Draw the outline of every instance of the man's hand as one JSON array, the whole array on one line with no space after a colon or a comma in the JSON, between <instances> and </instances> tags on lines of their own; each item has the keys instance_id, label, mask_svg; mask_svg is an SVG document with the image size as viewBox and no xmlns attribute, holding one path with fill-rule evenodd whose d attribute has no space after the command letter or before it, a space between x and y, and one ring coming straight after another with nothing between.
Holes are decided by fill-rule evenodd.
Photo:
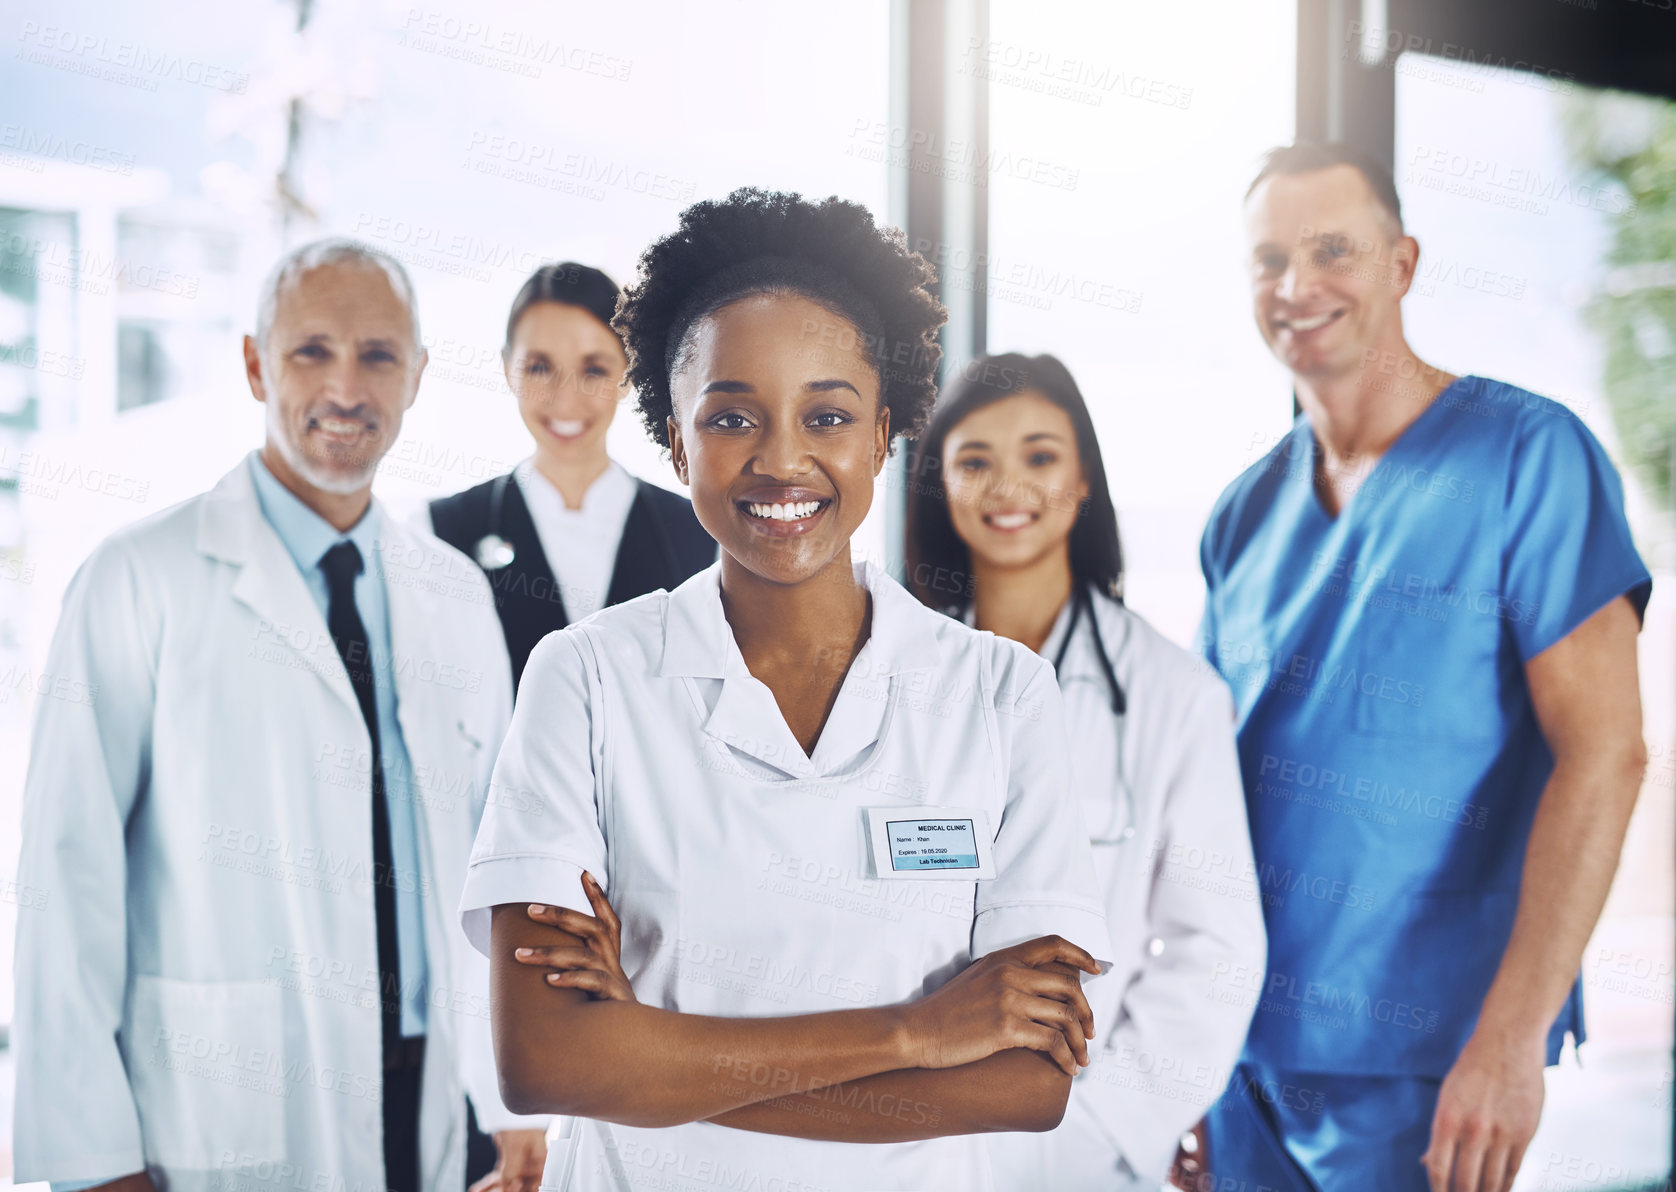
<instances>
[{"instance_id":1,"label":"man's hand","mask_svg":"<svg viewBox=\"0 0 1676 1192\"><path fill-rule=\"evenodd\" d=\"M468 1192L538 1192L547 1152L544 1130L514 1130L495 1133L493 1137L498 1156L496 1166L470 1188Z\"/></svg>"},{"instance_id":2,"label":"man's hand","mask_svg":"<svg viewBox=\"0 0 1676 1192\"><path fill-rule=\"evenodd\" d=\"M1432 1192L1504 1192L1511 1187L1527 1147L1537 1128L1544 1098L1545 1037L1514 1044L1494 1042L1474 1034L1442 1084L1428 1149L1421 1161L1427 1166Z\"/></svg>"}]
</instances>

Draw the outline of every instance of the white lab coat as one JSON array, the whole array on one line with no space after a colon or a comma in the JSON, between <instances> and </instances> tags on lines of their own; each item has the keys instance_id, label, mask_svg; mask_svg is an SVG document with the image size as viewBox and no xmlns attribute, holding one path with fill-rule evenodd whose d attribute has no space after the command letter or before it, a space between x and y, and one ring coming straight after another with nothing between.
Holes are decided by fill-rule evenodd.
<instances>
[{"instance_id":1,"label":"white lab coat","mask_svg":"<svg viewBox=\"0 0 1676 1192\"><path fill-rule=\"evenodd\" d=\"M109 1178L148 1167L161 1192L268 1188L382 1188L380 1027L372 866L370 740L345 670L301 574L259 509L246 460L211 490L118 532L95 549L71 583L46 668L52 681L37 713L25 799L21 880L45 894L18 918L16 1022L16 1177L22 1181ZM463 1185L467 1088L485 1131L543 1123L509 1116L499 1099L489 1034L486 963L463 939L454 911L512 701L510 671L488 584L473 564L441 542L386 515L383 560L400 724L415 776L429 988L421 1116L421 1172L426 1192L458 1192Z\"/></svg>"},{"instance_id":2,"label":"white lab coat","mask_svg":"<svg viewBox=\"0 0 1676 1192\"><path fill-rule=\"evenodd\" d=\"M1058 673L1071 743L1071 775L1088 828L1116 960L1112 973L1085 988L1097 1023L1090 1066L1077 1074L1063 1123L1051 1133L989 1135L998 1188L1005 1190L1158 1188L1183 1134L1221 1092L1243 1044L1256 999L1221 997L1230 973L1263 972L1266 941L1237 758L1231 697L1221 678L1117 601L1096 593L1091 600L1108 660L1127 697L1127 714L1116 718L1086 615L1076 628ZM1045 657L1054 658L1069 621L1069 603L1042 647Z\"/></svg>"}]
</instances>

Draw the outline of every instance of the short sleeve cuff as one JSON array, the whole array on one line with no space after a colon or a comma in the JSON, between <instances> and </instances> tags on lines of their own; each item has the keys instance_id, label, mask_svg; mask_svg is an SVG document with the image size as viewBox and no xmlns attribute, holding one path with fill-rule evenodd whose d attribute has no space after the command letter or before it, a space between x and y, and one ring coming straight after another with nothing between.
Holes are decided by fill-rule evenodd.
<instances>
[{"instance_id":1,"label":"short sleeve cuff","mask_svg":"<svg viewBox=\"0 0 1676 1192\"><path fill-rule=\"evenodd\" d=\"M1017 901L987 908L978 913L972 929L972 954L975 958L1043 936L1058 935L1089 952L1099 964L1102 974L1110 970L1114 959L1106 917L1098 907L1073 902L1044 900L1039 902Z\"/></svg>"},{"instance_id":2,"label":"short sleeve cuff","mask_svg":"<svg viewBox=\"0 0 1676 1192\"><path fill-rule=\"evenodd\" d=\"M1639 620L1643 620L1653 581L1645 567L1638 566L1617 578L1600 584L1591 592L1574 601L1561 616L1536 625L1523 634L1518 634L1522 660L1528 661L1570 635L1585 621L1621 596L1629 600Z\"/></svg>"},{"instance_id":3,"label":"short sleeve cuff","mask_svg":"<svg viewBox=\"0 0 1676 1192\"><path fill-rule=\"evenodd\" d=\"M590 915L594 913L581 884L581 875L586 867L604 884L599 868L553 855L525 854L483 858L472 862L467 871L459 910L463 929L470 943L485 956L489 956L491 912L494 906L513 903L538 903L569 908Z\"/></svg>"}]
</instances>

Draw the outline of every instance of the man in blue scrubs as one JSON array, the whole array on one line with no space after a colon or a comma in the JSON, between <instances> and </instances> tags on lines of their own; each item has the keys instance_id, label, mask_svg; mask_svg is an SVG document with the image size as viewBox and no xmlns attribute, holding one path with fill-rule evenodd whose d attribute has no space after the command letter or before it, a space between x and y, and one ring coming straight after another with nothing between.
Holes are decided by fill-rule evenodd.
<instances>
[{"instance_id":1,"label":"man in blue scrubs","mask_svg":"<svg viewBox=\"0 0 1676 1192\"><path fill-rule=\"evenodd\" d=\"M1269 941L1267 971L1220 973L1207 996L1254 1000L1256 1013L1241 1064L1206 1124L1216 1186L1500 1192L1510 1185L1541 1114L1544 1066L1556 1062L1565 1034L1582 1039L1579 961L1608 891L1644 767L1635 644L1651 581L1630 539L1618 475L1592 434L1563 406L1493 379L1454 376L1421 362L1405 341L1400 307L1419 261L1388 172L1344 147L1301 145L1273 152L1247 195L1246 213L1256 325L1292 374L1302 412L1288 436L1225 491L1211 516L1200 550L1208 591L1201 648L1235 693L1240 754Z\"/></svg>"}]
</instances>

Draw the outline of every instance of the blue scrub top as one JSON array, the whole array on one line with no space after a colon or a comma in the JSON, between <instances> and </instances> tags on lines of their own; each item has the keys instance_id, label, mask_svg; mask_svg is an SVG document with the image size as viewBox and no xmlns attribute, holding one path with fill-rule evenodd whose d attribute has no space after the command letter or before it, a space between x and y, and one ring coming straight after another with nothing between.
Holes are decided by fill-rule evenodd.
<instances>
[{"instance_id":1,"label":"blue scrub top","mask_svg":"<svg viewBox=\"0 0 1676 1192\"><path fill-rule=\"evenodd\" d=\"M1200 648L1235 693L1239 750L1269 942L1268 971L1242 983L1256 1006L1246 1058L1293 1071L1442 1076L1466 1042L1511 933L1530 824L1554 762L1533 712L1523 666L1620 594L1643 611L1652 583L1629 535L1619 477L1596 439L1567 408L1535 394L1481 377L1463 377L1441 393L1382 456L1337 519L1327 516L1314 490L1316 440L1306 419L1222 494L1204 534L1200 555L1208 591ZM1582 1038L1580 982L1550 1032L1549 1063L1556 1059L1567 1030Z\"/></svg>"}]
</instances>

